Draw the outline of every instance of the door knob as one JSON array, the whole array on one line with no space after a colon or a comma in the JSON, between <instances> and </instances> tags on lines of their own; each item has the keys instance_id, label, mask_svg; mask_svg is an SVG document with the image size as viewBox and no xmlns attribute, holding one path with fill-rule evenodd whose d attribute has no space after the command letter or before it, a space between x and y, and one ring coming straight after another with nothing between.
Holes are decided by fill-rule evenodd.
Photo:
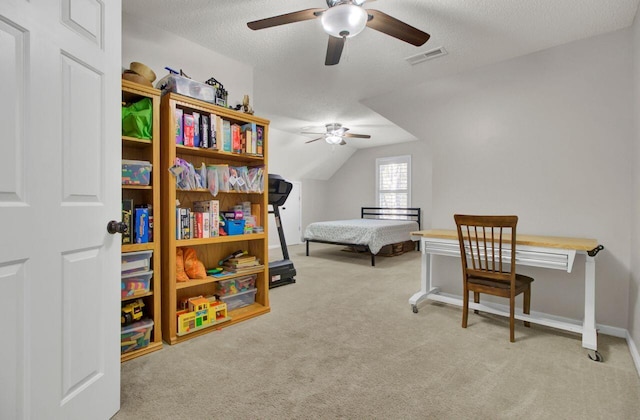
<instances>
[{"instance_id":1,"label":"door knob","mask_svg":"<svg viewBox=\"0 0 640 420\"><path fill-rule=\"evenodd\" d=\"M122 234L128 231L128 227L126 223L113 220L109 222L108 221L107 229L108 233L113 234L120 233Z\"/></svg>"}]
</instances>

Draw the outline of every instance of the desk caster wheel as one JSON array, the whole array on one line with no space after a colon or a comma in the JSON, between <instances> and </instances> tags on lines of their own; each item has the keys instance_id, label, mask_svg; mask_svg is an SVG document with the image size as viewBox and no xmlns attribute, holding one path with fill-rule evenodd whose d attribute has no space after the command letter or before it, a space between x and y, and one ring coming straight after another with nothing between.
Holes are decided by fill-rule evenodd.
<instances>
[{"instance_id":1,"label":"desk caster wheel","mask_svg":"<svg viewBox=\"0 0 640 420\"><path fill-rule=\"evenodd\" d=\"M418 313L418 309L417 305L412 305L412 309L413 313Z\"/></svg>"},{"instance_id":2,"label":"desk caster wheel","mask_svg":"<svg viewBox=\"0 0 640 420\"><path fill-rule=\"evenodd\" d=\"M603 358L601 354L596 350L593 351L594 356L592 357L591 353L589 351L588 356L588 358L593 361L598 362L603 362Z\"/></svg>"}]
</instances>

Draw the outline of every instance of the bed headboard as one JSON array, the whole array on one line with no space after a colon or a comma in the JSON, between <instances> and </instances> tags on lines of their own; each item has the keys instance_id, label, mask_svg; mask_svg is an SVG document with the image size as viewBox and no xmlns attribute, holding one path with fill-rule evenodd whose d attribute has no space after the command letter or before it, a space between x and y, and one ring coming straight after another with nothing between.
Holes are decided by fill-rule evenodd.
<instances>
[{"instance_id":1,"label":"bed headboard","mask_svg":"<svg viewBox=\"0 0 640 420\"><path fill-rule=\"evenodd\" d=\"M417 221L419 229L421 226L421 208L394 208L372 207L361 207L361 218L389 219Z\"/></svg>"}]
</instances>

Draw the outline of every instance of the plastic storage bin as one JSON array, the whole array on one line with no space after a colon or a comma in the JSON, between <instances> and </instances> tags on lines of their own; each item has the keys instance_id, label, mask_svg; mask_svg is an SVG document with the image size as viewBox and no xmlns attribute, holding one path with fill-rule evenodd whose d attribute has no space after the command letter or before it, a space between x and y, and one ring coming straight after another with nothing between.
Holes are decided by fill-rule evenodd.
<instances>
[{"instance_id":1,"label":"plastic storage bin","mask_svg":"<svg viewBox=\"0 0 640 420\"><path fill-rule=\"evenodd\" d=\"M149 271L151 267L150 260L154 251L148 250L150 251L141 251L126 253L121 254L121 272L123 275L138 272L145 271Z\"/></svg>"},{"instance_id":2,"label":"plastic storage bin","mask_svg":"<svg viewBox=\"0 0 640 420\"><path fill-rule=\"evenodd\" d=\"M143 320L136 322L121 329L121 353L125 353L145 347L149 345L154 324L153 320L143 319Z\"/></svg>"},{"instance_id":3,"label":"plastic storage bin","mask_svg":"<svg viewBox=\"0 0 640 420\"><path fill-rule=\"evenodd\" d=\"M130 274L122 275L121 280L121 296L122 298L139 296L150 291L150 281L153 275L153 271L145 271L141 272L135 272Z\"/></svg>"},{"instance_id":4,"label":"plastic storage bin","mask_svg":"<svg viewBox=\"0 0 640 420\"><path fill-rule=\"evenodd\" d=\"M225 232L229 235L239 235L244 234L245 220L238 220L226 219L224 227Z\"/></svg>"},{"instance_id":5,"label":"plastic storage bin","mask_svg":"<svg viewBox=\"0 0 640 420\"><path fill-rule=\"evenodd\" d=\"M172 92L211 103L215 103L215 90L212 86L202 83L174 74L170 74L160 79L156 84L156 88L162 90L163 94L167 92Z\"/></svg>"},{"instance_id":6,"label":"plastic storage bin","mask_svg":"<svg viewBox=\"0 0 640 420\"><path fill-rule=\"evenodd\" d=\"M253 304L255 301L255 297L257 290L256 288L226 296L221 296L220 299L227 304L227 309L232 310Z\"/></svg>"},{"instance_id":7,"label":"plastic storage bin","mask_svg":"<svg viewBox=\"0 0 640 420\"><path fill-rule=\"evenodd\" d=\"M126 160L122 160L122 185L150 185L152 165L149 161Z\"/></svg>"},{"instance_id":8,"label":"plastic storage bin","mask_svg":"<svg viewBox=\"0 0 640 420\"><path fill-rule=\"evenodd\" d=\"M254 289L257 277L257 275L250 275L237 278L219 281L215 283L215 293L220 296L226 296L246 291L250 289Z\"/></svg>"}]
</instances>

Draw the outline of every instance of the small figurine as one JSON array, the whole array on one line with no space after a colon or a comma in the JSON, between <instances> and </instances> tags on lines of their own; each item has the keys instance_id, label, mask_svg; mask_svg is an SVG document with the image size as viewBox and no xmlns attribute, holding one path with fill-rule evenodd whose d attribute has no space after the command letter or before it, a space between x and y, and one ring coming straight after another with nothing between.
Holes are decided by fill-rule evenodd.
<instances>
[{"instance_id":1,"label":"small figurine","mask_svg":"<svg viewBox=\"0 0 640 420\"><path fill-rule=\"evenodd\" d=\"M249 97L248 95L244 95L242 104L243 112L249 114L254 114L254 112L252 108L249 103Z\"/></svg>"}]
</instances>

